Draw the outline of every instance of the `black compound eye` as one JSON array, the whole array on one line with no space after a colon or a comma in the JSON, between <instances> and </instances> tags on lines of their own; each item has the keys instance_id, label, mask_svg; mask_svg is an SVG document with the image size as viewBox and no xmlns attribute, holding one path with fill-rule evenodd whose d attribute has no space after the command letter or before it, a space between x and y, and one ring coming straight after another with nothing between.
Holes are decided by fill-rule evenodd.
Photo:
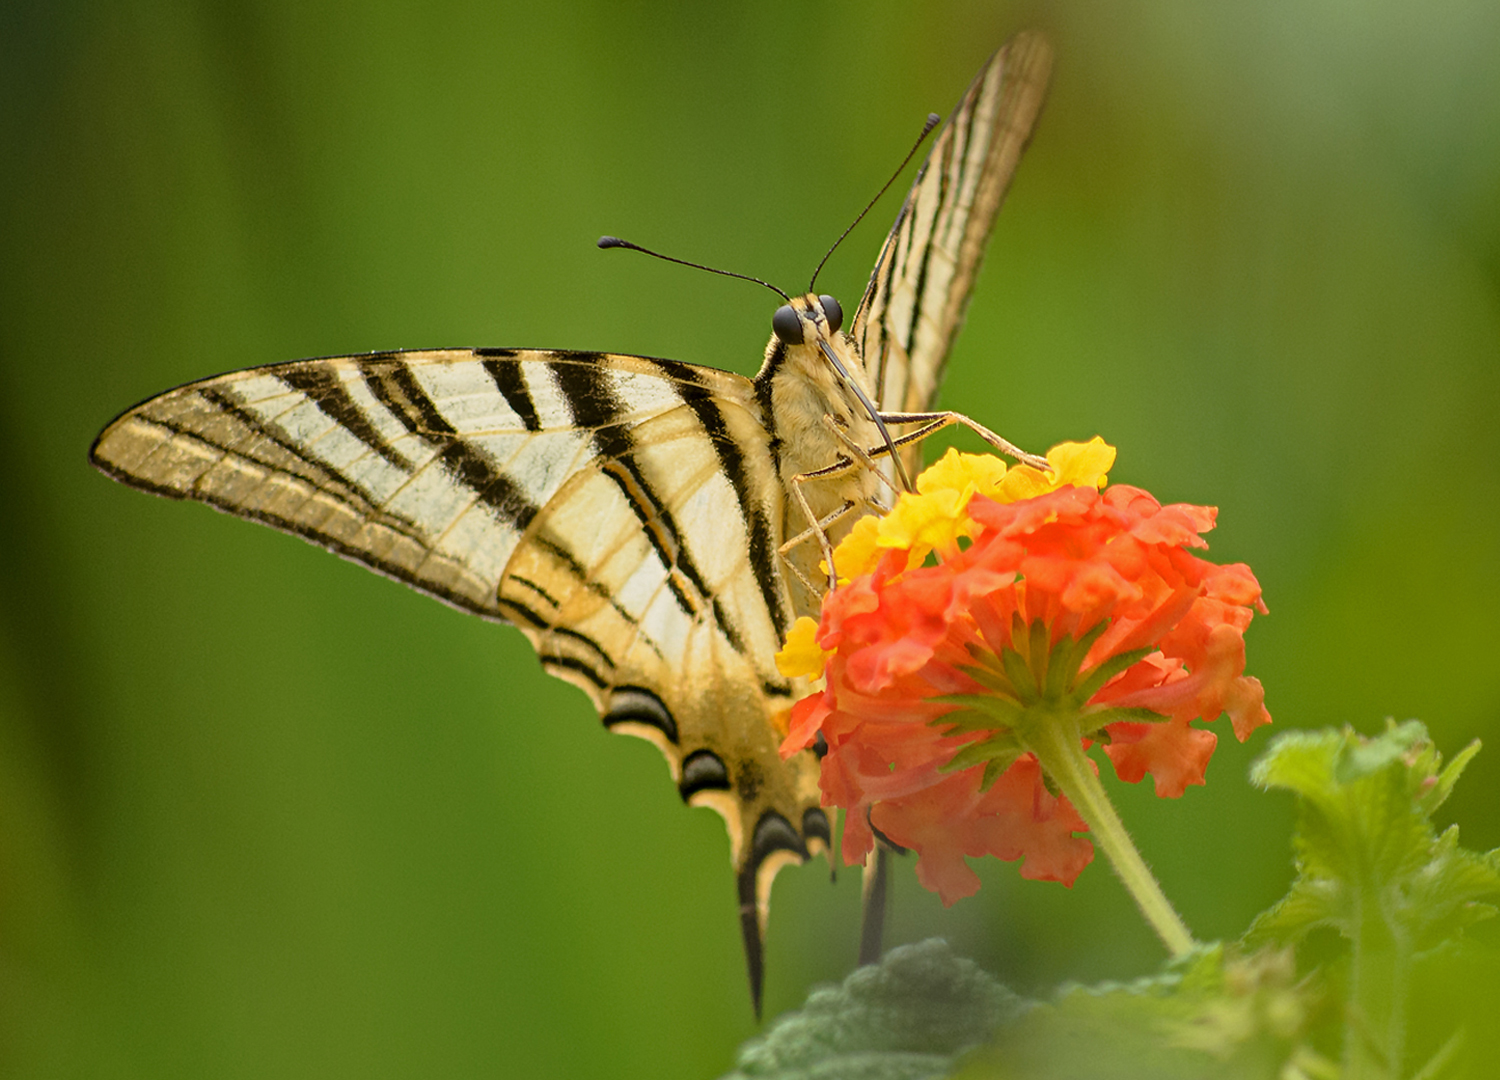
<instances>
[{"instance_id":1,"label":"black compound eye","mask_svg":"<svg viewBox=\"0 0 1500 1080\"><path fill-rule=\"evenodd\" d=\"M791 305L783 305L774 312L772 323L775 335L785 344L802 344L804 339L800 317Z\"/></svg>"},{"instance_id":2,"label":"black compound eye","mask_svg":"<svg viewBox=\"0 0 1500 1080\"><path fill-rule=\"evenodd\" d=\"M819 295L818 299L822 306L830 332L837 332L842 327L843 315L841 307L836 299L829 295Z\"/></svg>"}]
</instances>

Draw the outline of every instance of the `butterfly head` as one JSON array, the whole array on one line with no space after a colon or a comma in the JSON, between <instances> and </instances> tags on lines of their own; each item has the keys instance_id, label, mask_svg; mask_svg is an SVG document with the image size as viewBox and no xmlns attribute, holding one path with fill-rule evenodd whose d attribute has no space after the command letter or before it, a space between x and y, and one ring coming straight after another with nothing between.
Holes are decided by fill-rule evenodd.
<instances>
[{"instance_id":1,"label":"butterfly head","mask_svg":"<svg viewBox=\"0 0 1500 1080\"><path fill-rule=\"evenodd\" d=\"M774 335L763 376L775 370L790 385L802 388L794 392L802 410L819 423L824 412L844 421L857 414L880 426L876 408L863 387L864 369L856 346L841 330L844 316L838 301L830 295L810 293L793 297L775 311L772 319Z\"/></svg>"},{"instance_id":2,"label":"butterfly head","mask_svg":"<svg viewBox=\"0 0 1500 1080\"><path fill-rule=\"evenodd\" d=\"M779 340L788 345L814 345L830 339L840 330L843 320L842 309L836 299L829 295L807 295L791 298L774 313L772 321L774 333Z\"/></svg>"}]
</instances>

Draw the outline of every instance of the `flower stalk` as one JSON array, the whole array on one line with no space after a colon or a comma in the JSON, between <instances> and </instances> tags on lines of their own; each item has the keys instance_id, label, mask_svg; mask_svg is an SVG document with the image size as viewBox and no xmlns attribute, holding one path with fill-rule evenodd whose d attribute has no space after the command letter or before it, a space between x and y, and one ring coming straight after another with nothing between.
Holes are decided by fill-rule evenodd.
<instances>
[{"instance_id":1,"label":"flower stalk","mask_svg":"<svg viewBox=\"0 0 1500 1080\"><path fill-rule=\"evenodd\" d=\"M1042 716L1021 739L1036 756L1047 776L1051 778L1089 826L1089 835L1104 852L1124 886L1172 956L1180 956L1194 949L1196 943L1180 915L1176 912L1128 834L1081 743L1074 717Z\"/></svg>"},{"instance_id":2,"label":"flower stalk","mask_svg":"<svg viewBox=\"0 0 1500 1080\"><path fill-rule=\"evenodd\" d=\"M1000 723L1004 729L963 747L949 764L949 770L986 761L985 786L1022 751L1034 754L1045 776L1072 805L1088 827L1090 838L1103 850L1123 884L1173 957L1195 948L1195 940L1139 853L1118 815L1085 748L1087 740L1107 737L1107 723L1135 718L1133 711L1088 706L1089 701L1109 680L1143 658L1147 650L1123 653L1091 668L1079 668L1090 647L1108 628L1102 622L1077 641L1068 636L1049 648L1047 629L1040 621L1023 628L1017 615L1013 620L1012 641L1022 649L1006 648L998 658L984 648L969 646L977 664L964 670L987 689L984 695L952 695L945 699L966 708L932 722L962 732Z\"/></svg>"},{"instance_id":3,"label":"flower stalk","mask_svg":"<svg viewBox=\"0 0 1500 1080\"><path fill-rule=\"evenodd\" d=\"M1347 1080L1383 1080L1399 1074L1404 1055L1404 1025L1406 989L1410 965L1410 949L1389 919L1378 884L1366 881L1353 890L1353 924L1355 928L1351 958L1349 1006L1346 1017L1344 1049Z\"/></svg>"}]
</instances>

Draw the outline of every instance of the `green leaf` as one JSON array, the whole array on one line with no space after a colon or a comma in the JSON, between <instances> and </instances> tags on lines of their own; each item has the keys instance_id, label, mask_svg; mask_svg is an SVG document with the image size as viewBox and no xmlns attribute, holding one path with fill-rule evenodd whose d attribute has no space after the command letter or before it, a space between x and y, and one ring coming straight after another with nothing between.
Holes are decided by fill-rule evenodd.
<instances>
[{"instance_id":1,"label":"green leaf","mask_svg":"<svg viewBox=\"0 0 1500 1080\"><path fill-rule=\"evenodd\" d=\"M1352 941L1361 933L1360 915L1374 905L1390 923L1389 932L1400 940L1431 944L1488 915L1489 908L1478 901L1500 893L1500 852L1482 856L1459 848L1456 827L1438 836L1430 820L1479 746L1471 743L1445 770L1420 721L1407 721L1369 739L1350 731L1289 732L1277 739L1251 769L1252 780L1261 786L1289 788L1299 796L1297 828L1294 839L1299 876L1287 898L1256 921L1251 933L1253 940L1295 941L1314 925L1329 924Z\"/></svg>"},{"instance_id":2,"label":"green leaf","mask_svg":"<svg viewBox=\"0 0 1500 1080\"><path fill-rule=\"evenodd\" d=\"M1242 940L1247 948L1259 948L1278 943L1289 944L1296 943L1310 931L1320 926L1333 926L1346 911L1349 903L1341 883L1330 879L1304 879L1296 881L1286 896L1256 918Z\"/></svg>"},{"instance_id":3,"label":"green leaf","mask_svg":"<svg viewBox=\"0 0 1500 1080\"><path fill-rule=\"evenodd\" d=\"M1437 840L1432 857L1410 881L1407 903L1422 914L1422 920L1412 928L1418 935L1416 948L1431 948L1455 937L1466 927L1493 916L1497 909L1482 899L1500 895L1500 851L1478 854L1458 847L1458 826L1449 827Z\"/></svg>"},{"instance_id":4,"label":"green leaf","mask_svg":"<svg viewBox=\"0 0 1500 1080\"><path fill-rule=\"evenodd\" d=\"M1409 752L1412 748L1427 742L1427 733L1420 721L1410 720L1400 725L1390 725L1382 736L1367 740L1345 736L1336 755L1334 766L1334 780L1340 784L1346 784L1377 772Z\"/></svg>"},{"instance_id":5,"label":"green leaf","mask_svg":"<svg viewBox=\"0 0 1500 1080\"><path fill-rule=\"evenodd\" d=\"M1250 774L1252 782L1264 788L1281 787L1311 798L1324 790L1332 783L1331 761L1342 743L1343 733L1328 729L1319 731L1289 731L1275 738L1257 761L1253 763Z\"/></svg>"},{"instance_id":6,"label":"green leaf","mask_svg":"<svg viewBox=\"0 0 1500 1080\"><path fill-rule=\"evenodd\" d=\"M1343 1069L1348 1077L1406 1075L1410 1070L1407 1035L1413 973L1424 952L1455 946L1466 928L1496 913L1490 900L1500 895L1500 851L1481 854L1460 848L1456 825L1438 835L1431 818L1479 747L1472 743L1447 767L1419 721L1406 721L1368 739L1350 730L1289 733L1277 739L1252 768L1251 778L1260 786L1286 788L1298 796L1296 829L1293 841L1298 875L1286 897L1256 920L1245 937L1246 945L1298 942L1319 925L1333 928L1348 944L1348 999L1343 1006ZM1441 1065L1447 1052L1427 1051L1428 1071ZM1449 1020L1442 1046L1452 1044L1456 1020Z\"/></svg>"},{"instance_id":7,"label":"green leaf","mask_svg":"<svg viewBox=\"0 0 1500 1080\"><path fill-rule=\"evenodd\" d=\"M945 942L935 939L894 949L878 964L857 969L841 986L815 989L802 1009L778 1018L766 1034L747 1043L738 1055L737 1070L724 1080L935 1080L950 1074L960 1053L981 1043L1003 1023L1021 1013L1027 1004L970 961L956 957Z\"/></svg>"},{"instance_id":8,"label":"green leaf","mask_svg":"<svg viewBox=\"0 0 1500 1080\"><path fill-rule=\"evenodd\" d=\"M1033 1008L1003 1026L989 1045L974 1054L956 1076L960 1080L1138 1080L1194 1080L1209 1077L1239 1080L1277 1080L1293 1058L1315 1059L1301 1044L1302 1032L1317 1003L1313 994L1297 982L1290 954L1274 950L1248 956L1227 955L1220 946L1208 946L1169 966L1164 974L1130 983L1064 988L1052 1001Z\"/></svg>"},{"instance_id":9,"label":"green leaf","mask_svg":"<svg viewBox=\"0 0 1500 1080\"><path fill-rule=\"evenodd\" d=\"M892 950L880 964L859 969L840 986L815 989L802 1009L779 1018L767 1033L742 1047L736 1072L724 1080L928 1080L954 1075L972 1080L1046 1080L1085 1077L1095 1080L1199 1080L1276 1080L1294 1076L1333 1076L1303 1042L1307 1020L1318 1012L1318 994L1296 980L1290 954L1272 949L1248 956L1212 944L1167 964L1161 974L1131 982L1064 987L1047 1003L1023 1001L968 961L956 958L944 942L933 940ZM1289 1061L1303 1072L1287 1072Z\"/></svg>"},{"instance_id":10,"label":"green leaf","mask_svg":"<svg viewBox=\"0 0 1500 1080\"><path fill-rule=\"evenodd\" d=\"M1446 801L1453 787L1468 764L1482 747L1481 740L1475 739L1462 750L1437 777L1430 790L1423 795L1423 808L1427 814L1431 814Z\"/></svg>"}]
</instances>

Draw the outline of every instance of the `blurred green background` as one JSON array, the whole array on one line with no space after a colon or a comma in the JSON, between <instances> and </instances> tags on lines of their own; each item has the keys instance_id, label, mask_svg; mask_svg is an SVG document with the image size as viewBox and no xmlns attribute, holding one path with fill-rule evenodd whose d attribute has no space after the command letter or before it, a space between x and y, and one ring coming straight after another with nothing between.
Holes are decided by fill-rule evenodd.
<instances>
[{"instance_id":1,"label":"blurred green background","mask_svg":"<svg viewBox=\"0 0 1500 1080\"><path fill-rule=\"evenodd\" d=\"M1022 25L1047 28L1059 53L1052 97L996 231L944 398L1029 448L1102 433L1122 450L1114 478L1222 509L1212 556L1253 564L1273 612L1249 632L1250 663L1281 726L1421 717L1446 751L1497 729L1500 632L1500 6L1487 3L1171 3L345 4L299 3L9 3L0 9L0 336L6 389L0 399L0 1072L15 1077L458 1076L716 1077L755 1026L748 1003L724 830L712 813L682 810L655 749L604 733L581 693L542 675L520 634L466 617L283 535L113 486L84 463L90 439L119 409L176 383L246 365L379 348L456 345L546 346L640 352L754 372L774 305L750 286L592 247L601 232L796 285L899 159L929 110L947 111L989 52ZM1161 953L1102 864L1068 890L985 864L983 893L946 911L917 885L899 865L891 942L942 934L1021 990L1145 972ZM1250 791L1244 773L1267 733L1241 748L1223 724L1208 784L1169 804L1129 788L1119 798L1147 856L1199 936L1235 935L1289 880L1288 801ZM778 880L768 950L767 1013L846 973L855 955L858 875L814 864ZM1445 812L1474 848L1500 845L1500 744L1480 756ZM836 255L822 281L852 308L897 202L892 196Z\"/></svg>"}]
</instances>

